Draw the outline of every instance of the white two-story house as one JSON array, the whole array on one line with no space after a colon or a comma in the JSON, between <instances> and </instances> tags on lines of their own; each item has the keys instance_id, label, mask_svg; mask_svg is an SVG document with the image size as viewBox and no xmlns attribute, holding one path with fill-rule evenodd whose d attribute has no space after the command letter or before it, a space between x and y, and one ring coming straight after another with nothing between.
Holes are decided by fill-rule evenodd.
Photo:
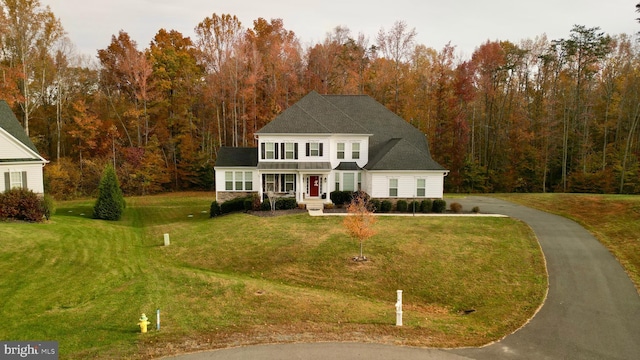
<instances>
[{"instance_id":1,"label":"white two-story house","mask_svg":"<svg viewBox=\"0 0 640 360\"><path fill-rule=\"evenodd\" d=\"M373 198L384 199L442 198L444 178L449 172L431 158L426 137L421 132L367 95L321 95L313 91L279 115L255 134L258 148L221 148L215 165L217 201L223 202L231 198L257 193L263 200L267 192L272 191L282 196L295 197L299 204L314 201L331 202L329 194L333 191L350 191L363 190Z\"/></svg>"}]
</instances>

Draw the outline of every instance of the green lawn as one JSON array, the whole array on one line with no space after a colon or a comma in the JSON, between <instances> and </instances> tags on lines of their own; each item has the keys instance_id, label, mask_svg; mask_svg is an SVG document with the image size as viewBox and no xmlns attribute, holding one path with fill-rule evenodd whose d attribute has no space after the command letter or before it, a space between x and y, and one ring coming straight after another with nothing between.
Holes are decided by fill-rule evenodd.
<instances>
[{"instance_id":1,"label":"green lawn","mask_svg":"<svg viewBox=\"0 0 640 360\"><path fill-rule=\"evenodd\" d=\"M544 263L538 244L526 225L508 218L382 217L376 224L378 234L364 244L364 253L371 261L357 263L350 260L359 250L358 243L347 236L340 217L310 217L305 214L271 217L235 214L209 220L207 211L214 194L206 193L183 193L158 196L129 198L123 221L109 222L90 219L92 201L61 202L52 221L43 224L1 223L0 276L0 340L59 340L62 359L148 358L188 351L256 343L302 341L351 340L434 347L475 346L500 338L524 324L542 303L547 285ZM404 327L395 327L396 289L404 290ZM143 311L152 321L149 334L140 334L137 321ZM155 331L155 311L160 308L162 316L162 331ZM171 246L163 247L163 233L170 233ZM468 316L461 313L468 309L477 310Z\"/></svg>"}]
</instances>

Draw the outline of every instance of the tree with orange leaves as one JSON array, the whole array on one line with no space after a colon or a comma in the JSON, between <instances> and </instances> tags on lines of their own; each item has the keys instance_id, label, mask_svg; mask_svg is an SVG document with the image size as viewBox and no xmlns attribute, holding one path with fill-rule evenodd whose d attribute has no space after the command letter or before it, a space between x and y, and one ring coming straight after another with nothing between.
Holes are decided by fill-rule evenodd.
<instances>
[{"instance_id":1,"label":"tree with orange leaves","mask_svg":"<svg viewBox=\"0 0 640 360\"><path fill-rule=\"evenodd\" d=\"M359 241L360 245L360 256L353 259L356 261L364 261L368 260L363 255L363 242L375 235L377 232L373 227L376 221L376 219L368 202L366 193L362 192L358 192L354 196L351 202L347 207L348 215L344 218L343 223L350 236Z\"/></svg>"}]
</instances>

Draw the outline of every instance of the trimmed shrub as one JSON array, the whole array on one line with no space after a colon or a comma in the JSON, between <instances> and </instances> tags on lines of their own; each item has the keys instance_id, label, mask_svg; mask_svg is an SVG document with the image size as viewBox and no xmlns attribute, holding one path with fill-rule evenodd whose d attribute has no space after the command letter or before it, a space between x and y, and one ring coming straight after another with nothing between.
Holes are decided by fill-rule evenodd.
<instances>
[{"instance_id":1,"label":"trimmed shrub","mask_svg":"<svg viewBox=\"0 0 640 360\"><path fill-rule=\"evenodd\" d=\"M455 213L461 213L463 208L461 204L457 202L454 202L450 204L450 210Z\"/></svg>"},{"instance_id":2,"label":"trimmed shrub","mask_svg":"<svg viewBox=\"0 0 640 360\"><path fill-rule=\"evenodd\" d=\"M403 200L398 200L396 204L396 208L398 212L407 212L408 206L408 205L407 201Z\"/></svg>"},{"instance_id":3,"label":"trimmed shrub","mask_svg":"<svg viewBox=\"0 0 640 360\"><path fill-rule=\"evenodd\" d=\"M472 212L476 214L480 212L480 210L478 206L474 206L472 209Z\"/></svg>"},{"instance_id":4,"label":"trimmed shrub","mask_svg":"<svg viewBox=\"0 0 640 360\"><path fill-rule=\"evenodd\" d=\"M377 199L371 199L370 202L371 210L374 212L380 212L381 208L381 201Z\"/></svg>"},{"instance_id":5,"label":"trimmed shrub","mask_svg":"<svg viewBox=\"0 0 640 360\"><path fill-rule=\"evenodd\" d=\"M225 202L220 205L221 213L221 214L225 214L235 212L241 212L245 210L245 202L246 198L236 198Z\"/></svg>"},{"instance_id":6,"label":"trimmed shrub","mask_svg":"<svg viewBox=\"0 0 640 360\"><path fill-rule=\"evenodd\" d=\"M350 203L352 199L353 195L353 192L347 191L334 191L330 193L330 198L331 200L335 205L340 207Z\"/></svg>"},{"instance_id":7,"label":"trimmed shrub","mask_svg":"<svg viewBox=\"0 0 640 360\"><path fill-rule=\"evenodd\" d=\"M260 210L263 211L270 211L271 209L271 205L269 201L263 201L260 206Z\"/></svg>"},{"instance_id":8,"label":"trimmed shrub","mask_svg":"<svg viewBox=\"0 0 640 360\"><path fill-rule=\"evenodd\" d=\"M293 209L297 208L297 203L295 198L279 198L276 202L276 210L286 210Z\"/></svg>"},{"instance_id":9,"label":"trimmed shrub","mask_svg":"<svg viewBox=\"0 0 640 360\"><path fill-rule=\"evenodd\" d=\"M32 222L41 222L44 218L43 200L31 190L15 188L0 194L0 219L11 219Z\"/></svg>"},{"instance_id":10,"label":"trimmed shrub","mask_svg":"<svg viewBox=\"0 0 640 360\"><path fill-rule=\"evenodd\" d=\"M391 211L393 205L391 201L387 200L383 200L381 203L380 210L381 213L387 213Z\"/></svg>"},{"instance_id":11,"label":"trimmed shrub","mask_svg":"<svg viewBox=\"0 0 640 360\"><path fill-rule=\"evenodd\" d=\"M429 213L432 209L432 201L428 199L425 199L424 201L423 199L420 205L420 211L423 213Z\"/></svg>"},{"instance_id":12,"label":"trimmed shrub","mask_svg":"<svg viewBox=\"0 0 640 360\"><path fill-rule=\"evenodd\" d=\"M93 217L97 219L110 220L120 220L126 206L122 191L116 174L114 169L109 163L104 169L102 177L100 181L98 198L94 206L93 213Z\"/></svg>"},{"instance_id":13,"label":"trimmed shrub","mask_svg":"<svg viewBox=\"0 0 640 360\"><path fill-rule=\"evenodd\" d=\"M408 203L408 206L407 211L410 213L416 212L420 212L421 208L421 206L420 202L416 201L412 201Z\"/></svg>"},{"instance_id":14,"label":"trimmed shrub","mask_svg":"<svg viewBox=\"0 0 640 360\"><path fill-rule=\"evenodd\" d=\"M251 211L253 208L253 198L249 197L250 198L245 198L244 201L243 205L245 213L246 212Z\"/></svg>"},{"instance_id":15,"label":"trimmed shrub","mask_svg":"<svg viewBox=\"0 0 640 360\"><path fill-rule=\"evenodd\" d=\"M210 209L210 218L212 218L221 215L221 210L220 206L217 201L213 201L211 204Z\"/></svg>"},{"instance_id":16,"label":"trimmed shrub","mask_svg":"<svg viewBox=\"0 0 640 360\"><path fill-rule=\"evenodd\" d=\"M432 203L432 211L435 213L444 213L446 209L446 201L442 199L434 199Z\"/></svg>"}]
</instances>

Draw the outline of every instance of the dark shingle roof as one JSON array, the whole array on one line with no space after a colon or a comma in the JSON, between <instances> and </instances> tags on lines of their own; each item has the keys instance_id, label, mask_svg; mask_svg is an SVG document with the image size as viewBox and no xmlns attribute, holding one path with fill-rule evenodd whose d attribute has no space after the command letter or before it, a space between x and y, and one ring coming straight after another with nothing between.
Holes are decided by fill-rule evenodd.
<instances>
[{"instance_id":1,"label":"dark shingle roof","mask_svg":"<svg viewBox=\"0 0 640 360\"><path fill-rule=\"evenodd\" d=\"M21 142L26 146L37 154L39 154L37 149L24 130L10 107L5 100L0 100L0 127L7 131L11 135Z\"/></svg>"},{"instance_id":2,"label":"dark shingle roof","mask_svg":"<svg viewBox=\"0 0 640 360\"><path fill-rule=\"evenodd\" d=\"M219 150L215 166L226 167L256 167L258 163L258 149L254 147L250 148L242 147L238 148L230 147L221 147Z\"/></svg>"},{"instance_id":3,"label":"dark shingle roof","mask_svg":"<svg viewBox=\"0 0 640 360\"><path fill-rule=\"evenodd\" d=\"M345 114L341 108L337 107L324 97L313 91L277 116L274 120L256 132L259 134L332 134L336 133L347 134L371 134L368 130Z\"/></svg>"},{"instance_id":4,"label":"dark shingle roof","mask_svg":"<svg viewBox=\"0 0 640 360\"><path fill-rule=\"evenodd\" d=\"M433 160L430 153L426 136L410 124L367 95L321 95L313 91L278 116L256 133L261 134L284 134L288 133L307 134L366 134L371 135L369 139L369 162L365 168L369 170L446 170Z\"/></svg>"}]
</instances>

